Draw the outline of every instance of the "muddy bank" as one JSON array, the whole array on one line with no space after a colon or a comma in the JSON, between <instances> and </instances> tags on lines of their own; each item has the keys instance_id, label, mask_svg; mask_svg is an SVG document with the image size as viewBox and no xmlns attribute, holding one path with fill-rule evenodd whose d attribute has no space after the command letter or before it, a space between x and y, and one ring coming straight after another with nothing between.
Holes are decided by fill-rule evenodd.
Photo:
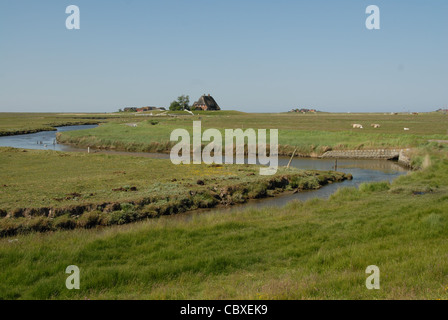
<instances>
[{"instance_id":1,"label":"muddy bank","mask_svg":"<svg viewBox=\"0 0 448 320\"><path fill-rule=\"evenodd\" d=\"M352 175L339 172L306 171L299 173L264 178L256 183L250 184L244 183L228 186L207 186L205 182L198 180L197 185L204 185L204 189L189 192L180 196L153 197L149 196L132 201L122 202L89 203L64 207L18 208L8 211L0 209L0 236L4 237L29 232L43 232L79 228L92 228L98 226L118 225L151 218L156 218L163 215L171 215L202 208L212 208L220 206L230 206L244 203L251 199L258 199L270 197L287 192L298 192L306 190L318 189L327 184L352 179Z\"/></svg>"}]
</instances>

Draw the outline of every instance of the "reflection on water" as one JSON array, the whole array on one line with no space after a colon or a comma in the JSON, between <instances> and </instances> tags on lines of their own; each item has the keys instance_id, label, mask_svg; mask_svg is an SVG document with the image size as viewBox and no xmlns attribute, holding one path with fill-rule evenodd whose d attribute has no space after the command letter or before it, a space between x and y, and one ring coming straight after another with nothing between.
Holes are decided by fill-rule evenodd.
<instances>
[{"instance_id":1,"label":"reflection on water","mask_svg":"<svg viewBox=\"0 0 448 320\"><path fill-rule=\"evenodd\" d=\"M409 170L399 165L395 162L386 160L367 160L337 159L337 171L353 174L353 180L348 180L341 182L327 185L317 190L304 191L294 194L279 195L274 198L269 198L258 200L252 200L247 203L226 208L198 210L196 212L205 212L215 211L228 212L237 211L249 208L279 207L284 205L293 200L305 201L312 198L321 198L325 199L342 187L358 187L361 183L370 182L388 181L390 182L400 176L406 174ZM335 163L335 159L294 158L289 166L307 170L334 170ZM279 166L286 166L290 158L281 157L279 160ZM183 217L187 219L192 215L188 214Z\"/></svg>"},{"instance_id":2,"label":"reflection on water","mask_svg":"<svg viewBox=\"0 0 448 320\"><path fill-rule=\"evenodd\" d=\"M335 165L337 165L337 171L350 172L346 170L356 169L356 168L376 171L380 171L384 173L407 172L408 170L399 165L395 162L386 160L373 160L341 159L331 159L300 158L296 158L291 161L291 166L302 169L313 170L334 170ZM279 157L279 166L286 166L290 158L283 157Z\"/></svg>"},{"instance_id":3,"label":"reflection on water","mask_svg":"<svg viewBox=\"0 0 448 320\"><path fill-rule=\"evenodd\" d=\"M56 143L56 133L60 132L87 129L95 128L99 125L77 125L75 126L56 127L57 131L46 131L30 134L7 136L0 137L0 147L9 147L29 149L47 150L66 151L74 151L79 149L72 147Z\"/></svg>"},{"instance_id":4,"label":"reflection on water","mask_svg":"<svg viewBox=\"0 0 448 320\"><path fill-rule=\"evenodd\" d=\"M337 190L342 187L358 187L361 183L368 182L372 182L387 181L391 182L396 178L408 172L408 170L391 161L385 160L344 160L338 159L338 166L337 170L345 173L349 173L353 175L353 180L347 180L339 183L329 184L317 190L305 191L294 194L286 195L253 202L246 205L253 207L278 206L282 206L292 200L299 200L304 201L308 199L317 197L322 198L327 198ZM333 170L335 161L328 159L294 159L291 163L292 166L302 169Z\"/></svg>"}]
</instances>

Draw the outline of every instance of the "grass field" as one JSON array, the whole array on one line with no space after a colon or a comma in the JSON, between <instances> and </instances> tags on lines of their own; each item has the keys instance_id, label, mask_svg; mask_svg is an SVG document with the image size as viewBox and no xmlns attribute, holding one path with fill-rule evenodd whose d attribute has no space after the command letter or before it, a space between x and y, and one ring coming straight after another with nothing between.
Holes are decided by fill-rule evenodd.
<instances>
[{"instance_id":1,"label":"grass field","mask_svg":"<svg viewBox=\"0 0 448 320\"><path fill-rule=\"evenodd\" d=\"M386 183L365 184L358 189L342 189L328 200L314 200L292 203L281 209L248 210L230 214L217 212L195 216L188 220L158 219L104 229L64 231L47 234L33 234L17 237L17 241L0 240L0 297L6 299L103 299L107 298L196 299L380 299L448 299L448 243L445 238L448 231L448 160L444 154L432 158L432 164L425 169L400 178L390 185ZM81 269L81 289L69 291L65 287L65 268L73 263ZM365 268L370 265L377 265L381 271L381 290L367 290Z\"/></svg>"},{"instance_id":2,"label":"grass field","mask_svg":"<svg viewBox=\"0 0 448 320\"><path fill-rule=\"evenodd\" d=\"M268 190L269 181L256 181L259 177L252 166L172 166L168 161L124 156L13 150L4 147L0 152L0 203L17 217L0 218L1 222L19 222L27 233L0 238L0 298L5 299L383 299L448 299L448 144L427 143L428 139L447 139L447 115L437 113L414 115L338 114L297 115L293 114L246 114L234 112L200 113L203 128L279 128L280 144L303 147L302 152L318 152L322 146L340 148L395 147L414 146L413 160L420 169L390 183L382 182L364 184L357 188L343 188L326 200L315 199L304 202L293 202L282 208L248 209L229 213L215 209L205 214L194 214L182 219L164 216L157 219L139 219L139 214L146 212L147 216L172 210L165 199L157 199L155 207L145 201L145 194L163 197L179 194L189 197L188 206L209 206L213 189L240 186L225 198L234 202L275 192L276 188ZM145 117L136 129L122 124L138 121L133 118L117 116L95 129L62 136L77 142L112 148L146 149L153 141L163 145L173 128L191 128L192 117L157 117L158 124L151 124ZM64 208L108 202L109 197L125 204L108 212L95 210L78 218L75 213L42 220L38 211L14 211L19 207L45 207ZM317 186L320 174L324 180L335 174L282 171L278 175L298 175L290 187L303 188ZM370 265L377 265L381 272L381 290L367 290L365 268ZM67 290L65 268L76 264L81 270L80 290ZM360 131L350 129L350 123L362 123L366 129ZM380 123L382 128L372 129L369 123ZM1 227L14 229L14 224L6 223ZM30 232L47 228L46 233Z\"/></svg>"},{"instance_id":3,"label":"grass field","mask_svg":"<svg viewBox=\"0 0 448 320\"><path fill-rule=\"evenodd\" d=\"M346 177L343 173L306 171L291 168L280 168L274 176L259 176L259 166L239 165L175 165L168 160L120 155L73 153L5 148L0 148L0 236L32 231L46 231L103 225L121 224L158 216L177 213L195 209L213 207L220 204L229 205L236 203L243 203L250 199L266 197L285 190L318 188L326 183L340 181Z\"/></svg>"},{"instance_id":4,"label":"grass field","mask_svg":"<svg viewBox=\"0 0 448 320\"><path fill-rule=\"evenodd\" d=\"M437 139L441 140L448 139L448 116L441 113L429 113L416 115L402 114L397 115L383 114L328 114L324 113L310 114L296 114L292 113L274 114L250 114L230 112L203 112L195 116L180 116L176 118L157 118L158 123L154 125L148 120L137 122L138 127L131 127L122 123L112 122L91 130L66 132L60 134L58 138L60 142L86 147L130 151L157 152L167 152L173 144L169 142L171 132L177 128L183 128L189 130L191 136L193 120L200 120L203 130L210 128L221 129L222 135L224 129L248 128L279 129L279 152L283 155L290 155L296 147L298 155L319 155L330 149L367 149L401 147L415 147L428 144L428 140ZM354 123L363 124L364 129L354 129L350 127ZM374 122L382 126L376 129L371 127ZM411 128L405 132L403 128Z\"/></svg>"}]
</instances>

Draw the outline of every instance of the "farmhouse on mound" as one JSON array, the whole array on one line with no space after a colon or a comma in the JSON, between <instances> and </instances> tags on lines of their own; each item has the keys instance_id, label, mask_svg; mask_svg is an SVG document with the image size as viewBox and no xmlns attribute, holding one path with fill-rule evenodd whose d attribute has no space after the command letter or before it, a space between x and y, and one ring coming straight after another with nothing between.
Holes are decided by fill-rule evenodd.
<instances>
[{"instance_id":1,"label":"farmhouse on mound","mask_svg":"<svg viewBox=\"0 0 448 320\"><path fill-rule=\"evenodd\" d=\"M297 109L293 109L290 111L288 112L308 113L314 113L319 112L315 109L301 108L302 109L295 108Z\"/></svg>"},{"instance_id":2,"label":"farmhouse on mound","mask_svg":"<svg viewBox=\"0 0 448 320\"><path fill-rule=\"evenodd\" d=\"M211 94L205 95L205 94L201 96L198 101L196 101L193 105L193 109L201 109L205 111L212 111L221 110L220 108L212 96L209 95Z\"/></svg>"}]
</instances>

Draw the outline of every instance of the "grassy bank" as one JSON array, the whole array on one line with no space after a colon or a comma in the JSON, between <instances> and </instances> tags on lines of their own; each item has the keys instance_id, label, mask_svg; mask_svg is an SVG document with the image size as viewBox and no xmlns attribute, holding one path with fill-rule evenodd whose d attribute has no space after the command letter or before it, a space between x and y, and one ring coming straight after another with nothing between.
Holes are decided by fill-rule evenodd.
<instances>
[{"instance_id":1,"label":"grassy bank","mask_svg":"<svg viewBox=\"0 0 448 320\"><path fill-rule=\"evenodd\" d=\"M243 203L250 199L263 198L287 190L298 190L315 189L330 182L342 181L348 177L344 173L308 171L282 168L273 176L259 176L258 166L240 165L173 165L169 160L153 159L120 155L74 153L0 148L0 196L0 237L33 231L50 231L80 227L89 228L99 225L106 226L125 223L202 208Z\"/></svg>"},{"instance_id":2,"label":"grassy bank","mask_svg":"<svg viewBox=\"0 0 448 320\"><path fill-rule=\"evenodd\" d=\"M96 124L102 122L109 121L114 119L113 115L83 114L78 115L70 114L44 113L0 113L0 136L16 135L34 133L42 131L56 131L55 127L64 126L90 124Z\"/></svg>"},{"instance_id":3,"label":"grassy bank","mask_svg":"<svg viewBox=\"0 0 448 320\"><path fill-rule=\"evenodd\" d=\"M448 160L444 151L424 158L426 168L395 180L392 184L382 183L363 184L359 189L341 189L328 200L310 200L306 202L294 202L280 209L247 210L243 212L225 213L215 212L205 215L193 216L190 220L154 219L122 226L113 226L106 229L62 231L44 234L37 233L0 240L0 298L13 299L102 299L106 298L153 299L376 299L447 299L448 272L446 235L448 231ZM81 289L69 291L65 287L65 268L73 263L81 269ZM377 265L381 272L381 290L367 290L365 268L370 265Z\"/></svg>"},{"instance_id":4,"label":"grassy bank","mask_svg":"<svg viewBox=\"0 0 448 320\"><path fill-rule=\"evenodd\" d=\"M347 299L448 299L448 241L448 145L426 141L430 139L446 139L446 116L441 114L403 115L328 114L308 115L283 114L269 115L224 112L194 116L137 120L119 116L96 129L60 136L87 145L147 151L148 145L156 143L163 148L172 129L181 127L191 130L192 119L201 120L204 128L277 128L284 148L299 147L300 153L317 153L324 148L416 147L412 155L413 165L421 169L399 178L390 184L385 182L363 184L358 188L342 188L327 200L314 199L304 202L293 202L282 208L248 209L231 212L221 211L217 207L208 213L193 214L183 219L163 216L186 210L237 203L287 190L313 188L345 177L333 172L306 172L282 169L275 177L260 177L255 166L173 166L169 161L125 156L0 149L0 221L5 237L0 239L0 299ZM76 264L81 270L81 290L67 290L65 268ZM379 266L381 274L381 290L367 290L365 268L370 265ZM366 129L362 131L349 129L350 123L362 123ZM381 131L370 127L369 122L381 124ZM124 124L138 122L137 128ZM404 133L403 126L412 129Z\"/></svg>"},{"instance_id":5,"label":"grassy bank","mask_svg":"<svg viewBox=\"0 0 448 320\"><path fill-rule=\"evenodd\" d=\"M192 122L200 120L202 124L202 129L213 128L220 129L224 137L224 129L248 128L279 129L279 154L284 155L290 155L297 147L297 155L308 156L318 156L329 150L367 149L388 148L412 148L429 144L428 139L448 139L447 130L448 117L442 114L434 113L415 115L353 114L258 114L251 114L215 113L209 112L194 116L184 116L176 118L158 118L156 124L150 120L137 121L137 127L131 127L123 123L109 123L91 130L62 133L58 135L58 140L63 143L86 147L115 150L141 152L168 152L174 143L169 141L171 132L177 128L184 128L192 134ZM351 123L360 123L364 125L364 129L351 129ZM372 123L382 124L380 128L370 127ZM411 130L403 131L404 126Z\"/></svg>"}]
</instances>

